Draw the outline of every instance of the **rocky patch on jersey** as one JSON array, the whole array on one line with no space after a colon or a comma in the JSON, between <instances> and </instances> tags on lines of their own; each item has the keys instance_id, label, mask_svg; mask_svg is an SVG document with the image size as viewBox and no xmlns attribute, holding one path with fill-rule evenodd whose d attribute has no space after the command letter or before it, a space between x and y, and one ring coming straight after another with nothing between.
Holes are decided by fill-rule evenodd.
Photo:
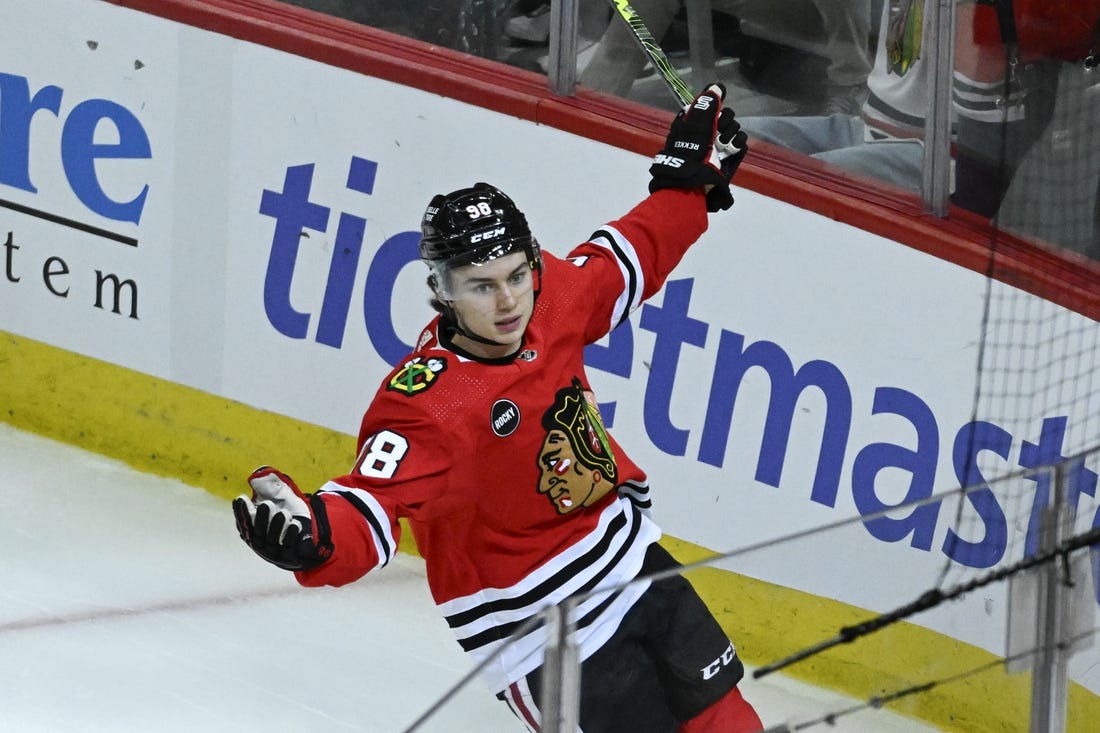
<instances>
[{"instance_id":1,"label":"rocky patch on jersey","mask_svg":"<svg viewBox=\"0 0 1100 733\"><path fill-rule=\"evenodd\" d=\"M579 379L573 378L571 386L557 390L554 403L543 415L542 426L547 431L538 459L540 477L537 489L549 499L559 514L565 514L595 504L614 489L617 483L617 468L608 437L598 410L594 394L584 388Z\"/></svg>"},{"instance_id":2,"label":"rocky patch on jersey","mask_svg":"<svg viewBox=\"0 0 1100 733\"><path fill-rule=\"evenodd\" d=\"M509 399L500 399L493 404L490 415L492 431L499 437L506 437L515 432L519 425L521 416L517 405Z\"/></svg>"},{"instance_id":3,"label":"rocky patch on jersey","mask_svg":"<svg viewBox=\"0 0 1100 733\"><path fill-rule=\"evenodd\" d=\"M424 391L431 387L442 372L446 370L447 364L445 359L441 357L433 357L429 358L417 357L405 363L405 364L388 382L387 389L399 392L411 397Z\"/></svg>"}]
</instances>

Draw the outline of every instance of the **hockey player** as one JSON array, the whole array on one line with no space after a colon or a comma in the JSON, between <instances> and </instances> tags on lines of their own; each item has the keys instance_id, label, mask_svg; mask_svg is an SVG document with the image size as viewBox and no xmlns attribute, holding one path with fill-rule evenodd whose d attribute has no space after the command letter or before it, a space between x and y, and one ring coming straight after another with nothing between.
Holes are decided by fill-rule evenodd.
<instances>
[{"instance_id":1,"label":"hockey player","mask_svg":"<svg viewBox=\"0 0 1100 733\"><path fill-rule=\"evenodd\" d=\"M650 195L625 216L600 229L563 259L542 252L523 215L508 196L485 182L432 199L423 218L420 251L438 316L424 329L414 352L386 377L361 421L358 456L350 473L327 482L315 494L302 494L287 475L267 466L248 477L252 492L233 501L239 535L264 559L291 571L304 586L345 585L386 564L397 550L401 518L407 519L424 560L432 596L465 652L484 666L484 679L531 731L539 730L544 630L512 635L542 609L577 595L576 636L581 660L580 726L585 732L746 733L762 728L758 716L736 688L744 669L728 637L682 575L628 585L630 580L679 567L657 541L662 532L648 516L649 492L646 475L604 429L583 365L583 348L606 334L659 289L683 255L707 228L707 214L731 207L730 180L748 148L731 110L721 108L725 89L714 83L678 115L651 169Z\"/></svg>"}]
</instances>

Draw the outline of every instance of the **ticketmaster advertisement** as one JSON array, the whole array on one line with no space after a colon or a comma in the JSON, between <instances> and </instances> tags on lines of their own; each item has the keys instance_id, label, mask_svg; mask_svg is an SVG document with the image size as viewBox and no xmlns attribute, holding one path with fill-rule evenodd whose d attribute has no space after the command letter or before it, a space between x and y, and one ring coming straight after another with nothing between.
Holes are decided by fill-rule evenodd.
<instances>
[{"instance_id":1,"label":"ticketmaster advertisement","mask_svg":"<svg viewBox=\"0 0 1100 733\"><path fill-rule=\"evenodd\" d=\"M99 1L44 0L0 7L0 330L352 436L382 377L408 353L432 314L417 249L419 219L432 195L487 180L511 195L544 248L561 256L647 195L647 158L550 127ZM1052 488L1046 473L970 500L935 501L939 491L1044 465L1089 447L1100 425L1072 400L1054 401L1031 420L1013 420L1012 397L990 397L979 415L974 408L985 306L991 294L1014 300L1089 343L1099 339L1097 323L927 254L742 188L731 211L719 213L660 292L585 356L604 422L651 478L655 515L667 535L713 551L734 553L720 566L753 579L885 613L934 586L1019 559L1038 541L1036 498ZM911 617L910 621L1003 657L1011 608L1001 585ZM1096 460L1077 465L1072 501L1078 529L1099 523ZM1084 648L1069 662L1072 680L1100 695L1098 652ZM1082 616L1100 619L1095 581L1086 567Z\"/></svg>"}]
</instances>

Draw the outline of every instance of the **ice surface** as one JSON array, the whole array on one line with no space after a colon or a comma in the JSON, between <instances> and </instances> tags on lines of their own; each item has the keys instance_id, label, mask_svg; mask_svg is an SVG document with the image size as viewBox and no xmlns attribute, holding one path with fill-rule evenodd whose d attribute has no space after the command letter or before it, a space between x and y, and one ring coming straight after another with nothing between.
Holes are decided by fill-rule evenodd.
<instances>
[{"instance_id":1,"label":"ice surface","mask_svg":"<svg viewBox=\"0 0 1100 733\"><path fill-rule=\"evenodd\" d=\"M259 560L238 539L229 503L195 487L134 471L121 463L0 424L0 498L6 535L0 555L0 730L10 733L333 732L399 733L403 731L471 669L431 601L420 559L402 555L382 571L342 589L303 589L288 574ZM854 705L854 701L776 675L757 681L747 677L741 687L768 726L806 721ZM455 733L522 732L523 726L476 680L418 730ZM809 730L849 733L925 733L936 729L870 709Z\"/></svg>"}]
</instances>

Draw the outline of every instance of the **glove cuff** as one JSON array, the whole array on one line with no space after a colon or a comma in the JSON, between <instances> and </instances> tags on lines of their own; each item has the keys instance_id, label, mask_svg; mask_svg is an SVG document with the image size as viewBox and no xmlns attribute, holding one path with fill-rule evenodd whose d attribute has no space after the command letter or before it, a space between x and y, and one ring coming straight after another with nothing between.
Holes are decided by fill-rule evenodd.
<instances>
[{"instance_id":1,"label":"glove cuff","mask_svg":"<svg viewBox=\"0 0 1100 733\"><path fill-rule=\"evenodd\" d=\"M662 189L675 188L679 189L700 188L710 184L711 188L706 194L707 211L711 213L729 209L734 202L730 187L729 180L708 165L702 164L696 164L709 170L714 176L699 175L697 179L687 180L656 175L649 181L649 192L654 193Z\"/></svg>"},{"instance_id":2,"label":"glove cuff","mask_svg":"<svg viewBox=\"0 0 1100 733\"><path fill-rule=\"evenodd\" d=\"M707 208L708 212L713 213L724 210L728 210L734 204L734 199L728 183L724 181L722 184L714 186L706 195Z\"/></svg>"},{"instance_id":3,"label":"glove cuff","mask_svg":"<svg viewBox=\"0 0 1100 733\"><path fill-rule=\"evenodd\" d=\"M685 160L677 167L673 168L663 163L654 163L650 168L651 180L649 186L651 193L665 188L691 188L708 185L721 186L728 185L728 181L721 172L708 163L697 161Z\"/></svg>"},{"instance_id":4,"label":"glove cuff","mask_svg":"<svg viewBox=\"0 0 1100 733\"><path fill-rule=\"evenodd\" d=\"M314 543L317 549L317 556L323 562L330 558L334 549L331 539L331 531L325 502L317 493L307 495L313 520Z\"/></svg>"}]
</instances>

